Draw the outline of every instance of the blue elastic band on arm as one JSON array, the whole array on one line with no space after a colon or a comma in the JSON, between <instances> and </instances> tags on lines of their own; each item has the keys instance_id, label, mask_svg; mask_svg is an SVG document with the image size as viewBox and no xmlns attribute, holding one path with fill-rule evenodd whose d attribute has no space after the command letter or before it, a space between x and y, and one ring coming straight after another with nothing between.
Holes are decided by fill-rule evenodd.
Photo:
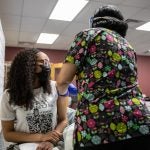
<instances>
[{"instance_id":1,"label":"blue elastic band on arm","mask_svg":"<svg viewBox=\"0 0 150 150\"><path fill-rule=\"evenodd\" d=\"M58 92L60 91L57 90L58 96L65 96L63 97L69 96L69 91L67 89L66 93L62 94Z\"/></svg>"}]
</instances>

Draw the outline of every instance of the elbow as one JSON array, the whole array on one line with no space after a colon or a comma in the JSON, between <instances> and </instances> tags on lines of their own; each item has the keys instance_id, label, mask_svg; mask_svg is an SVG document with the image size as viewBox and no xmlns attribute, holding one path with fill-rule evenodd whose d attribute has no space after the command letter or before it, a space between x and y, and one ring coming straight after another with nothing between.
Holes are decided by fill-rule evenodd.
<instances>
[{"instance_id":1,"label":"elbow","mask_svg":"<svg viewBox=\"0 0 150 150\"><path fill-rule=\"evenodd\" d=\"M60 87L68 86L69 82L61 81L57 80L57 86Z\"/></svg>"},{"instance_id":2,"label":"elbow","mask_svg":"<svg viewBox=\"0 0 150 150\"><path fill-rule=\"evenodd\" d=\"M9 142L13 142L14 140L13 141L14 138L13 137L14 131L10 130L8 130L2 129L2 133L5 140L5 141Z\"/></svg>"},{"instance_id":3,"label":"elbow","mask_svg":"<svg viewBox=\"0 0 150 150\"><path fill-rule=\"evenodd\" d=\"M68 83L62 82L57 82L57 88L59 95L61 92L61 95L63 95L68 92Z\"/></svg>"},{"instance_id":4,"label":"elbow","mask_svg":"<svg viewBox=\"0 0 150 150\"><path fill-rule=\"evenodd\" d=\"M12 141L9 137L9 133L5 134L3 132L3 136L5 140L5 141L9 142L13 142Z\"/></svg>"},{"instance_id":5,"label":"elbow","mask_svg":"<svg viewBox=\"0 0 150 150\"><path fill-rule=\"evenodd\" d=\"M57 87L59 87L63 85L63 82L62 82L58 80L57 81Z\"/></svg>"}]
</instances>

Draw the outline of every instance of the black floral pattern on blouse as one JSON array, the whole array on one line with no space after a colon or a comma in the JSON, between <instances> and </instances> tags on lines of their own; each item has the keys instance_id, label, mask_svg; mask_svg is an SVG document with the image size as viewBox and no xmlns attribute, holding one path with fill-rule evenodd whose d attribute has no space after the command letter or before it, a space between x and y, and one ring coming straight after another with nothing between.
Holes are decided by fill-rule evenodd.
<instances>
[{"instance_id":1,"label":"black floral pattern on blouse","mask_svg":"<svg viewBox=\"0 0 150 150\"><path fill-rule=\"evenodd\" d=\"M83 31L78 34L73 42L69 51L66 57L65 62L74 63L77 67L77 76L78 98L78 103L76 117L76 121L74 139L75 143L82 147L85 146L89 146L112 142L126 139L142 135L149 134L149 125L146 121L147 119L142 94L138 86L137 80L137 76L136 55L134 50L129 43L125 39L115 32L104 28L100 28L98 29L91 29Z\"/></svg>"}]
</instances>

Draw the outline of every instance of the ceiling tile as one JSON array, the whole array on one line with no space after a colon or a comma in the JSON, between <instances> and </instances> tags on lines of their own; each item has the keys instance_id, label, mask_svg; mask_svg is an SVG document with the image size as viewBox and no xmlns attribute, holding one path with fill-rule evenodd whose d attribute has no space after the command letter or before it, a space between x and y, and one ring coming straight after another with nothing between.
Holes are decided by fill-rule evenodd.
<instances>
[{"instance_id":1,"label":"ceiling tile","mask_svg":"<svg viewBox=\"0 0 150 150\"><path fill-rule=\"evenodd\" d=\"M20 32L19 37L19 41L22 42L20 41L25 42L36 42L39 36L39 33L27 32Z\"/></svg>"},{"instance_id":2,"label":"ceiling tile","mask_svg":"<svg viewBox=\"0 0 150 150\"><path fill-rule=\"evenodd\" d=\"M83 9L75 18L73 21L78 22L84 23L88 24L89 20L90 17L93 16L95 10L101 5L102 5L102 3L95 1L90 1Z\"/></svg>"},{"instance_id":3,"label":"ceiling tile","mask_svg":"<svg viewBox=\"0 0 150 150\"><path fill-rule=\"evenodd\" d=\"M142 8L132 6L122 5L118 5L118 7L122 13L125 19L126 19L130 18L135 19L134 16L134 15L140 11L141 9Z\"/></svg>"},{"instance_id":4,"label":"ceiling tile","mask_svg":"<svg viewBox=\"0 0 150 150\"><path fill-rule=\"evenodd\" d=\"M96 9L97 9L101 6L106 5L114 5L118 6L118 4L121 4L122 0L91 0L80 13L74 20L74 21L79 22L85 23L89 23L89 18L93 16Z\"/></svg>"},{"instance_id":5,"label":"ceiling tile","mask_svg":"<svg viewBox=\"0 0 150 150\"><path fill-rule=\"evenodd\" d=\"M68 50L74 38L73 36L62 36L58 37L58 39L54 42L55 43L51 45L52 50L53 49L57 49L62 50L60 49L64 50Z\"/></svg>"},{"instance_id":6,"label":"ceiling tile","mask_svg":"<svg viewBox=\"0 0 150 150\"><path fill-rule=\"evenodd\" d=\"M138 19L144 21L150 21L150 8L148 9L140 9L142 10L138 12L134 15L134 19Z\"/></svg>"},{"instance_id":7,"label":"ceiling tile","mask_svg":"<svg viewBox=\"0 0 150 150\"><path fill-rule=\"evenodd\" d=\"M129 31L127 35L127 39L134 42L136 45L144 45L145 42L149 43L150 32L142 31L135 30L133 31Z\"/></svg>"},{"instance_id":8,"label":"ceiling tile","mask_svg":"<svg viewBox=\"0 0 150 150\"><path fill-rule=\"evenodd\" d=\"M4 30L14 30L19 31L20 26L20 22L21 18L20 16L8 15L2 15L1 17L2 21L2 25Z\"/></svg>"},{"instance_id":9,"label":"ceiling tile","mask_svg":"<svg viewBox=\"0 0 150 150\"><path fill-rule=\"evenodd\" d=\"M135 19L144 21L140 23L129 22L129 29L127 34L127 38L131 44L136 50L138 54L143 55L143 52L149 49L150 45L149 42L150 36L150 32L147 32L135 30L135 28L141 25L145 22L150 20L150 0L89 0L89 2L81 11L75 18L72 22L68 22L55 20L49 20L48 18L55 5L58 0L0 0L0 16L2 23L3 28L6 39L6 46L16 46L21 47L24 45L18 44L18 40L22 42L36 42L41 32L52 33L56 33L60 35L52 45L44 44L26 45L24 46L29 46L42 48L49 49L62 49L66 50L69 49L70 45L74 38L77 33L84 29L89 28L89 19L94 13L96 9L100 6L109 4L118 6L122 12L126 19Z\"/></svg>"},{"instance_id":10,"label":"ceiling tile","mask_svg":"<svg viewBox=\"0 0 150 150\"><path fill-rule=\"evenodd\" d=\"M57 1L55 0L43 0L45 1L41 0L26 0L24 1L23 16L34 17L43 18L47 18L48 20L48 18L50 14L50 13L55 5Z\"/></svg>"},{"instance_id":11,"label":"ceiling tile","mask_svg":"<svg viewBox=\"0 0 150 150\"><path fill-rule=\"evenodd\" d=\"M18 31L12 30L5 30L4 33L6 41L8 43L7 41L18 41Z\"/></svg>"},{"instance_id":12,"label":"ceiling tile","mask_svg":"<svg viewBox=\"0 0 150 150\"><path fill-rule=\"evenodd\" d=\"M147 8L145 7L149 8L150 4L150 1L148 0L123 0L122 3L123 4L125 4L129 6L135 6L143 8Z\"/></svg>"},{"instance_id":13,"label":"ceiling tile","mask_svg":"<svg viewBox=\"0 0 150 150\"><path fill-rule=\"evenodd\" d=\"M52 20L48 20L48 21L45 25L45 26L42 31L42 32L49 33L54 33L58 34L62 32L63 32L63 30L71 23L67 21Z\"/></svg>"},{"instance_id":14,"label":"ceiling tile","mask_svg":"<svg viewBox=\"0 0 150 150\"><path fill-rule=\"evenodd\" d=\"M22 32L26 32L24 31L29 32L41 32L42 29L44 24L45 24L45 19L34 18L28 17L23 17L22 19L20 31Z\"/></svg>"},{"instance_id":15,"label":"ceiling tile","mask_svg":"<svg viewBox=\"0 0 150 150\"><path fill-rule=\"evenodd\" d=\"M101 3L113 5L122 3L122 0L95 0L93 1L101 2Z\"/></svg>"},{"instance_id":16,"label":"ceiling tile","mask_svg":"<svg viewBox=\"0 0 150 150\"><path fill-rule=\"evenodd\" d=\"M79 23L73 22L74 23L70 23L70 25L64 30L63 35L75 36L76 34L83 30L88 28L88 24Z\"/></svg>"},{"instance_id":17,"label":"ceiling tile","mask_svg":"<svg viewBox=\"0 0 150 150\"><path fill-rule=\"evenodd\" d=\"M128 22L128 28L131 28L135 30L136 28L144 24L146 22L142 21L141 21L138 19L140 22ZM131 19L131 18L130 17L130 19Z\"/></svg>"},{"instance_id":18,"label":"ceiling tile","mask_svg":"<svg viewBox=\"0 0 150 150\"><path fill-rule=\"evenodd\" d=\"M0 0L0 14L4 14L15 15L21 15L23 3L23 0Z\"/></svg>"}]
</instances>

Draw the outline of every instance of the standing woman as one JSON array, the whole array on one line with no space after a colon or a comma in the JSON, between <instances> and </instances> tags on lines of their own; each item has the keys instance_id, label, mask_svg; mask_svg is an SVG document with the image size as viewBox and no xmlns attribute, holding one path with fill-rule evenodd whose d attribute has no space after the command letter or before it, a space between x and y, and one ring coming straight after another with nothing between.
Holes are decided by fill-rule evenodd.
<instances>
[{"instance_id":1,"label":"standing woman","mask_svg":"<svg viewBox=\"0 0 150 150\"><path fill-rule=\"evenodd\" d=\"M11 65L10 72L9 71L8 81L1 102L1 109L0 116L2 124L2 130L6 141L16 143L31 143L48 142L47 147L50 149L59 142L62 137L62 133L67 124L66 112L67 106L67 100L58 100L58 96L56 88L56 82L50 80L50 64L48 56L44 53L36 49L32 49L19 52L14 59Z\"/></svg>"},{"instance_id":2,"label":"standing woman","mask_svg":"<svg viewBox=\"0 0 150 150\"><path fill-rule=\"evenodd\" d=\"M74 149L77 150L119 150L125 150L137 147L144 147L145 150L149 150L150 132L150 121L148 117L149 113L143 102L142 92L140 91L137 79L137 73L136 56L135 51L130 44L125 38L126 32L128 27L120 11L114 6L107 5L109 6L103 6L98 9L92 18L91 23L91 28L84 30L77 34L66 57L57 81L59 96L61 98L66 95L68 85L73 79L76 74L76 83L78 91L78 102L75 121L74 140Z\"/></svg>"}]
</instances>

